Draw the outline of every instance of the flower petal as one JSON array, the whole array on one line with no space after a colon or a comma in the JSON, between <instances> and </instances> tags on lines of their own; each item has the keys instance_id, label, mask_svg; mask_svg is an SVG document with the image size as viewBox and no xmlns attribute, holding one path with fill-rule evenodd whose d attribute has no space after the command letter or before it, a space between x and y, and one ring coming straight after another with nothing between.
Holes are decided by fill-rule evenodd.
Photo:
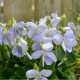
<instances>
[{"instance_id":1,"label":"flower petal","mask_svg":"<svg viewBox=\"0 0 80 80\"><path fill-rule=\"evenodd\" d=\"M47 65L50 65L54 62L53 61L50 57L46 56L45 56L44 60Z\"/></svg>"},{"instance_id":2,"label":"flower petal","mask_svg":"<svg viewBox=\"0 0 80 80\"><path fill-rule=\"evenodd\" d=\"M34 29L38 26L32 22L27 22L26 25L27 29L30 30Z\"/></svg>"},{"instance_id":3,"label":"flower petal","mask_svg":"<svg viewBox=\"0 0 80 80\"><path fill-rule=\"evenodd\" d=\"M70 30L66 31L66 33L64 35L64 39L73 38L75 37L74 32L71 30Z\"/></svg>"},{"instance_id":4,"label":"flower petal","mask_svg":"<svg viewBox=\"0 0 80 80\"><path fill-rule=\"evenodd\" d=\"M62 47L66 53L66 47L64 41L62 43Z\"/></svg>"},{"instance_id":5,"label":"flower petal","mask_svg":"<svg viewBox=\"0 0 80 80\"><path fill-rule=\"evenodd\" d=\"M29 70L26 72L27 79L28 78L32 78L36 77L39 73L39 72L33 69Z\"/></svg>"},{"instance_id":6,"label":"flower petal","mask_svg":"<svg viewBox=\"0 0 80 80\"><path fill-rule=\"evenodd\" d=\"M3 41L3 37L4 35L2 31L0 31L0 43L1 45Z\"/></svg>"},{"instance_id":7,"label":"flower petal","mask_svg":"<svg viewBox=\"0 0 80 80\"><path fill-rule=\"evenodd\" d=\"M56 45L60 45L60 44L62 40L62 35L58 34L55 34L53 37L53 41Z\"/></svg>"},{"instance_id":8,"label":"flower petal","mask_svg":"<svg viewBox=\"0 0 80 80\"><path fill-rule=\"evenodd\" d=\"M51 51L53 48L53 44L51 43L46 43L42 45L43 50L46 51Z\"/></svg>"},{"instance_id":9,"label":"flower petal","mask_svg":"<svg viewBox=\"0 0 80 80\"><path fill-rule=\"evenodd\" d=\"M40 76L42 77L33 79L34 80L49 80L47 78Z\"/></svg>"},{"instance_id":10,"label":"flower petal","mask_svg":"<svg viewBox=\"0 0 80 80\"><path fill-rule=\"evenodd\" d=\"M43 38L43 43L52 43L52 38L50 37L47 37Z\"/></svg>"},{"instance_id":11,"label":"flower petal","mask_svg":"<svg viewBox=\"0 0 80 80\"><path fill-rule=\"evenodd\" d=\"M32 45L32 49L35 50L40 50L40 43L39 42L36 42Z\"/></svg>"},{"instance_id":12,"label":"flower petal","mask_svg":"<svg viewBox=\"0 0 80 80\"><path fill-rule=\"evenodd\" d=\"M23 22L18 22L17 25L19 28L23 28L24 26L24 22L22 21Z\"/></svg>"},{"instance_id":13,"label":"flower petal","mask_svg":"<svg viewBox=\"0 0 80 80\"><path fill-rule=\"evenodd\" d=\"M34 59L38 59L44 52L45 51L37 50L39 51L34 51L36 52L32 53L31 57Z\"/></svg>"},{"instance_id":14,"label":"flower petal","mask_svg":"<svg viewBox=\"0 0 80 80\"><path fill-rule=\"evenodd\" d=\"M52 71L50 70L45 69L41 71L40 70L41 75L46 76L44 77L49 77L52 73Z\"/></svg>"},{"instance_id":15,"label":"flower petal","mask_svg":"<svg viewBox=\"0 0 80 80\"><path fill-rule=\"evenodd\" d=\"M48 57L50 58L55 62L57 62L56 55L55 57L54 53L50 52L47 52Z\"/></svg>"},{"instance_id":16,"label":"flower petal","mask_svg":"<svg viewBox=\"0 0 80 80\"><path fill-rule=\"evenodd\" d=\"M77 41L73 38L69 39L66 39L67 45L68 46L73 47L77 45Z\"/></svg>"},{"instance_id":17,"label":"flower petal","mask_svg":"<svg viewBox=\"0 0 80 80\"><path fill-rule=\"evenodd\" d=\"M58 25L60 21L57 19L52 19L50 24L54 27Z\"/></svg>"},{"instance_id":18,"label":"flower petal","mask_svg":"<svg viewBox=\"0 0 80 80\"><path fill-rule=\"evenodd\" d=\"M68 46L67 45L66 49L68 52L72 52L72 47Z\"/></svg>"}]
</instances>

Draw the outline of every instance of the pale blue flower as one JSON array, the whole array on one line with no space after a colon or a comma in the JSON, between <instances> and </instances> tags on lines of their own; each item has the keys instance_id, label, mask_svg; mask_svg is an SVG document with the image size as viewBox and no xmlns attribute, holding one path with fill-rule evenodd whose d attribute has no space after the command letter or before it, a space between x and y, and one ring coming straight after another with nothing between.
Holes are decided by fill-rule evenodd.
<instances>
[{"instance_id":1,"label":"pale blue flower","mask_svg":"<svg viewBox=\"0 0 80 80\"><path fill-rule=\"evenodd\" d=\"M49 52L53 49L53 45L50 43L46 43L42 45L43 50L39 50L34 52L34 54L33 52L31 56L33 59L37 59L41 57L39 56L42 56L42 63L44 67L44 62L48 65L50 65L54 62L52 61L56 62L57 60L55 55L53 54L55 53Z\"/></svg>"},{"instance_id":2,"label":"pale blue flower","mask_svg":"<svg viewBox=\"0 0 80 80\"><path fill-rule=\"evenodd\" d=\"M44 35L47 37L48 37L52 38L53 42L58 45L60 45L60 44L62 40L62 38L61 31L60 31L55 28L51 28L47 30L46 30Z\"/></svg>"},{"instance_id":3,"label":"pale blue flower","mask_svg":"<svg viewBox=\"0 0 80 80\"><path fill-rule=\"evenodd\" d=\"M61 34L61 31L60 31L55 28L51 28L47 30L46 30L44 35L48 37L52 37L56 34Z\"/></svg>"},{"instance_id":4,"label":"pale blue flower","mask_svg":"<svg viewBox=\"0 0 80 80\"><path fill-rule=\"evenodd\" d=\"M52 16L51 23L50 24L54 27L58 25L60 21L60 17L58 17L57 12L56 13L52 13L51 16Z\"/></svg>"},{"instance_id":5,"label":"pale blue flower","mask_svg":"<svg viewBox=\"0 0 80 80\"><path fill-rule=\"evenodd\" d=\"M8 31L6 32L0 31L0 44L2 44L2 42L6 45L11 45L11 41L12 43L14 41L14 37L13 33L12 33Z\"/></svg>"},{"instance_id":6,"label":"pale blue flower","mask_svg":"<svg viewBox=\"0 0 80 80\"><path fill-rule=\"evenodd\" d=\"M19 22L13 25L14 26L19 28L23 28L24 26L24 22L22 21L23 22Z\"/></svg>"},{"instance_id":7,"label":"pale blue flower","mask_svg":"<svg viewBox=\"0 0 80 80\"><path fill-rule=\"evenodd\" d=\"M32 45L32 49L35 51L40 50L40 43L39 42L36 42Z\"/></svg>"},{"instance_id":8,"label":"pale blue flower","mask_svg":"<svg viewBox=\"0 0 80 80\"><path fill-rule=\"evenodd\" d=\"M50 18L50 16L46 16L45 17L40 19L39 22L39 24L46 24L46 21L48 17Z\"/></svg>"},{"instance_id":9,"label":"pale blue flower","mask_svg":"<svg viewBox=\"0 0 80 80\"><path fill-rule=\"evenodd\" d=\"M40 50L40 43L44 44L47 43L52 43L52 38L50 37L43 37L43 40L40 42L36 42L32 45L32 49L35 51Z\"/></svg>"},{"instance_id":10,"label":"pale blue flower","mask_svg":"<svg viewBox=\"0 0 80 80\"><path fill-rule=\"evenodd\" d=\"M32 22L28 22L27 21L26 26L28 30L32 30L36 29L37 25Z\"/></svg>"},{"instance_id":11,"label":"pale blue flower","mask_svg":"<svg viewBox=\"0 0 80 80\"><path fill-rule=\"evenodd\" d=\"M17 36L21 35L21 33L19 29L17 28L19 27L14 26L10 28L9 31L15 35L13 36Z\"/></svg>"},{"instance_id":12,"label":"pale blue flower","mask_svg":"<svg viewBox=\"0 0 80 80\"><path fill-rule=\"evenodd\" d=\"M70 30L66 31L66 33L64 35L63 41L62 42L62 46L65 52L67 51L72 52L72 47L73 47L77 45L77 41L75 40L75 36L73 31L71 30Z\"/></svg>"},{"instance_id":13,"label":"pale blue flower","mask_svg":"<svg viewBox=\"0 0 80 80\"><path fill-rule=\"evenodd\" d=\"M33 41L37 42L41 42L44 36L44 32L47 28L48 27L44 24L39 24L38 27L34 28L36 27L33 28L33 26L31 30L29 30L28 35L28 37L32 39ZM32 22L32 24L33 24L33 23Z\"/></svg>"},{"instance_id":14,"label":"pale blue flower","mask_svg":"<svg viewBox=\"0 0 80 80\"><path fill-rule=\"evenodd\" d=\"M68 22L67 26L71 28L69 29L75 30L76 28L75 24L72 22Z\"/></svg>"},{"instance_id":15,"label":"pale blue flower","mask_svg":"<svg viewBox=\"0 0 80 80\"><path fill-rule=\"evenodd\" d=\"M27 34L27 29L25 28L23 28L22 32L22 36L27 36L28 32Z\"/></svg>"},{"instance_id":16,"label":"pale blue flower","mask_svg":"<svg viewBox=\"0 0 80 80\"><path fill-rule=\"evenodd\" d=\"M31 79L32 78L36 78L32 80L49 80L45 77L49 77L52 73L52 71L51 70L47 70L47 69L42 70L39 72L33 69L29 70L26 72L26 74L27 78Z\"/></svg>"},{"instance_id":17,"label":"pale blue flower","mask_svg":"<svg viewBox=\"0 0 80 80\"><path fill-rule=\"evenodd\" d=\"M16 44L12 50L12 54L15 56L19 57L23 57L24 56L26 51L27 51L28 47L25 45Z\"/></svg>"},{"instance_id":18,"label":"pale blue flower","mask_svg":"<svg viewBox=\"0 0 80 80\"><path fill-rule=\"evenodd\" d=\"M56 45L60 45L62 40L62 35L58 34L55 34L52 39L53 39L53 41Z\"/></svg>"}]
</instances>

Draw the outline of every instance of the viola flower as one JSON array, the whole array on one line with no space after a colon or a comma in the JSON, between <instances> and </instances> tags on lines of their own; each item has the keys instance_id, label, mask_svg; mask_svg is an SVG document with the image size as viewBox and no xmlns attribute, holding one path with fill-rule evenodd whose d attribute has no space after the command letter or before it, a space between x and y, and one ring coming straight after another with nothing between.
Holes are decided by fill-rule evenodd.
<instances>
[{"instance_id":1,"label":"viola flower","mask_svg":"<svg viewBox=\"0 0 80 80\"><path fill-rule=\"evenodd\" d=\"M23 57L25 55L25 51L26 53L28 49L27 42L22 38L17 38L16 43L13 47L12 52L12 54L18 57Z\"/></svg>"},{"instance_id":2,"label":"viola flower","mask_svg":"<svg viewBox=\"0 0 80 80\"><path fill-rule=\"evenodd\" d=\"M36 42L32 45L32 49L35 51L40 50L40 43L44 44L47 43L52 43L52 38L50 37L43 37L43 38L42 42Z\"/></svg>"},{"instance_id":3,"label":"viola flower","mask_svg":"<svg viewBox=\"0 0 80 80\"><path fill-rule=\"evenodd\" d=\"M72 30L68 30L67 32L66 30L66 34L65 32L64 37L62 43L62 47L66 53L66 51L72 52L72 47L76 46L77 45L77 41L75 40L75 36L73 31Z\"/></svg>"},{"instance_id":4,"label":"viola flower","mask_svg":"<svg viewBox=\"0 0 80 80\"><path fill-rule=\"evenodd\" d=\"M76 28L75 24L72 22L68 22L67 26L72 30L75 30Z\"/></svg>"},{"instance_id":5,"label":"viola flower","mask_svg":"<svg viewBox=\"0 0 80 80\"><path fill-rule=\"evenodd\" d=\"M42 64L44 67L44 62L48 65L50 65L54 62L52 61L56 62L57 60L55 55L53 55L55 54L50 51L53 49L53 45L50 43L46 43L42 45L43 50L39 50L34 52L34 54L33 52L31 56L33 59L37 59L41 57L39 56L42 56Z\"/></svg>"},{"instance_id":6,"label":"viola flower","mask_svg":"<svg viewBox=\"0 0 80 80\"><path fill-rule=\"evenodd\" d=\"M48 37L51 37L53 41L56 45L60 45L60 44L62 40L62 38L61 31L60 31L55 28L51 28L47 30L46 30L44 35Z\"/></svg>"},{"instance_id":7,"label":"viola flower","mask_svg":"<svg viewBox=\"0 0 80 80\"><path fill-rule=\"evenodd\" d=\"M14 41L14 37L13 33L12 33L8 31L5 32L1 31L0 32L0 43L1 45L3 41L5 45L12 45L10 43Z\"/></svg>"},{"instance_id":8,"label":"viola flower","mask_svg":"<svg viewBox=\"0 0 80 80\"><path fill-rule=\"evenodd\" d=\"M17 45L13 47L15 48L12 49L12 54L15 56L19 57L23 57L25 54L23 48L23 46L19 44L15 44Z\"/></svg>"},{"instance_id":9,"label":"viola flower","mask_svg":"<svg viewBox=\"0 0 80 80\"><path fill-rule=\"evenodd\" d=\"M52 16L51 23L50 24L54 27L58 25L60 21L60 17L58 17L57 12L56 13L52 13L51 16Z\"/></svg>"},{"instance_id":10,"label":"viola flower","mask_svg":"<svg viewBox=\"0 0 80 80\"><path fill-rule=\"evenodd\" d=\"M32 28L33 29L29 30L28 35L28 37L32 39L33 41L37 42L41 42L43 38L44 34L44 32L47 28L48 27L44 24L40 24L36 27L32 27ZM28 27L29 23L27 26L29 29L29 25ZM32 22L32 24L33 24L33 23Z\"/></svg>"},{"instance_id":11,"label":"viola flower","mask_svg":"<svg viewBox=\"0 0 80 80\"><path fill-rule=\"evenodd\" d=\"M50 18L50 16L46 16L45 17L40 19L39 22L39 24L46 24L46 21L48 17Z\"/></svg>"},{"instance_id":12,"label":"viola flower","mask_svg":"<svg viewBox=\"0 0 80 80\"><path fill-rule=\"evenodd\" d=\"M53 41L56 45L60 45L60 44L62 40L62 35L58 34L55 34L52 39L53 39Z\"/></svg>"},{"instance_id":13,"label":"viola flower","mask_svg":"<svg viewBox=\"0 0 80 80\"><path fill-rule=\"evenodd\" d=\"M13 25L14 26L19 28L23 28L24 26L24 22L22 21L23 22L19 22Z\"/></svg>"},{"instance_id":14,"label":"viola flower","mask_svg":"<svg viewBox=\"0 0 80 80\"><path fill-rule=\"evenodd\" d=\"M22 36L26 36L27 34L27 29L25 28L23 28L22 32Z\"/></svg>"},{"instance_id":15,"label":"viola flower","mask_svg":"<svg viewBox=\"0 0 80 80\"><path fill-rule=\"evenodd\" d=\"M26 72L26 74L27 78L31 79L32 78L36 78L32 80L49 80L45 77L49 77L52 73L52 71L51 70L47 70L47 69L42 70L39 72L33 69L29 70Z\"/></svg>"},{"instance_id":16,"label":"viola flower","mask_svg":"<svg viewBox=\"0 0 80 80\"><path fill-rule=\"evenodd\" d=\"M10 32L14 34L14 36L18 36L22 34L21 33L17 26L12 26L9 30Z\"/></svg>"}]
</instances>

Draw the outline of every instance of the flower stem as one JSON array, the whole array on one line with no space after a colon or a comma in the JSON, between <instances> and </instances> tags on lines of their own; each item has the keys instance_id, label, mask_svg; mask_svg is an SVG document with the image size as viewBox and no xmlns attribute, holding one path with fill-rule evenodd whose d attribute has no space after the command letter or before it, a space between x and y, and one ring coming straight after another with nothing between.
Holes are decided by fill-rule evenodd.
<instances>
[{"instance_id":1,"label":"flower stem","mask_svg":"<svg viewBox=\"0 0 80 80\"><path fill-rule=\"evenodd\" d=\"M56 60L57 58L57 52L58 48L57 50L57 44L56 47ZM56 63L55 61L53 68L54 71L55 69Z\"/></svg>"}]
</instances>

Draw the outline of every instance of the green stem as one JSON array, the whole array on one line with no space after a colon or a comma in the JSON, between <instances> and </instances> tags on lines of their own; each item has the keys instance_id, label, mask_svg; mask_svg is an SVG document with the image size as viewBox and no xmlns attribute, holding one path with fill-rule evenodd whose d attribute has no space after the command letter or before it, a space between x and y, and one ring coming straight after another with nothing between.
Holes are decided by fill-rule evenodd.
<instances>
[{"instance_id":1,"label":"green stem","mask_svg":"<svg viewBox=\"0 0 80 80\"><path fill-rule=\"evenodd\" d=\"M57 44L56 47L56 60L57 58L57 52L58 48L57 50Z\"/></svg>"},{"instance_id":2,"label":"green stem","mask_svg":"<svg viewBox=\"0 0 80 80\"><path fill-rule=\"evenodd\" d=\"M65 17L64 27L66 27L66 19Z\"/></svg>"},{"instance_id":3,"label":"green stem","mask_svg":"<svg viewBox=\"0 0 80 80\"><path fill-rule=\"evenodd\" d=\"M77 20L76 27L76 36L77 34L77 28L78 22Z\"/></svg>"},{"instance_id":4,"label":"green stem","mask_svg":"<svg viewBox=\"0 0 80 80\"><path fill-rule=\"evenodd\" d=\"M57 58L57 52L58 48L57 50L57 44L56 47L56 60ZM53 68L54 71L55 69L56 63L55 61Z\"/></svg>"},{"instance_id":5,"label":"green stem","mask_svg":"<svg viewBox=\"0 0 80 80\"><path fill-rule=\"evenodd\" d=\"M65 73L78 67L77 66L76 64L74 67L70 68L63 72Z\"/></svg>"}]
</instances>

